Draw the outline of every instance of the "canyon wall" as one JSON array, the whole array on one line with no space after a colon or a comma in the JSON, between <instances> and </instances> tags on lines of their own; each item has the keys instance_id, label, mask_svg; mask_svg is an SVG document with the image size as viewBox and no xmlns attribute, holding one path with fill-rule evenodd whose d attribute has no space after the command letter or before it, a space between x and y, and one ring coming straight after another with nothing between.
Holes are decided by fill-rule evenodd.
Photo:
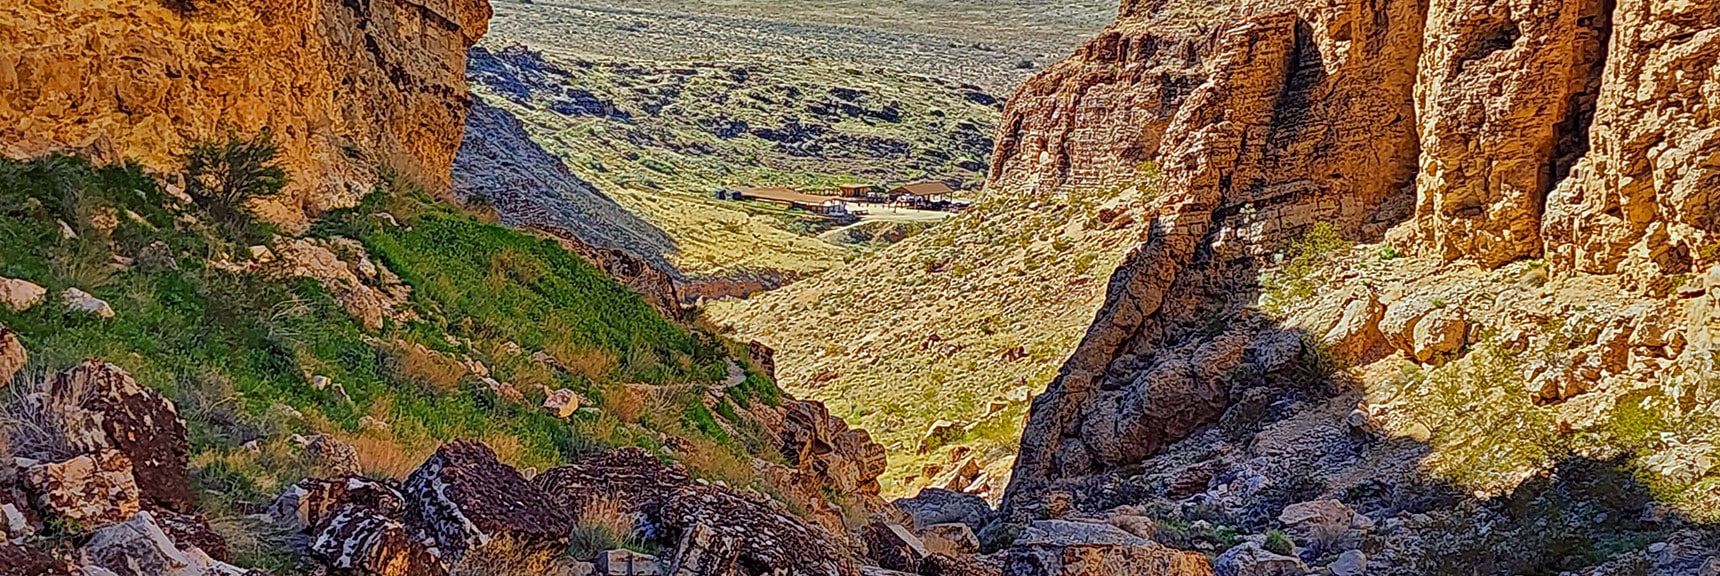
<instances>
[{"instance_id":1,"label":"canyon wall","mask_svg":"<svg viewBox=\"0 0 1720 576\"><path fill-rule=\"evenodd\" d=\"M286 196L265 214L285 223L303 220L303 214L351 204L374 188L379 164L433 190L447 190L469 98L465 85L465 52L486 30L491 11L486 0L100 0L96 1L22 0L0 7L0 75L0 151L11 157L31 157L55 151L77 151L108 161L131 159L161 171L178 169L178 156L198 142L272 129L291 179Z\"/></svg>"},{"instance_id":2,"label":"canyon wall","mask_svg":"<svg viewBox=\"0 0 1720 576\"><path fill-rule=\"evenodd\" d=\"M1054 484L1091 481L1135 466L1224 417L1252 390L1244 383L1295 369L1305 336L1259 308L1267 278L1285 262L1291 244L1324 222L1350 241L1376 242L1450 269L1496 270L1512 262L1545 258L1552 279L1599 273L1625 295L1659 299L1716 263L1714 191L1720 188L1720 122L1713 116L1719 87L1720 2L1388 0L1241 2L1191 26L1188 1L1125 1L1120 22L1071 58L1031 82L1012 99L1000 132L991 185L998 192L1029 195L1094 189L1137 177L1135 166L1156 161L1165 191L1141 233L1141 243L1112 276L1106 303L1060 374L1033 406L1005 506L1015 516L1031 516ZM1383 289L1375 287L1348 296L1312 337L1361 355L1380 340ZM1478 337L1455 320L1457 343ZM1646 361L1645 375L1673 362ZM1415 300L1400 289L1391 289L1389 299Z\"/></svg>"}]
</instances>

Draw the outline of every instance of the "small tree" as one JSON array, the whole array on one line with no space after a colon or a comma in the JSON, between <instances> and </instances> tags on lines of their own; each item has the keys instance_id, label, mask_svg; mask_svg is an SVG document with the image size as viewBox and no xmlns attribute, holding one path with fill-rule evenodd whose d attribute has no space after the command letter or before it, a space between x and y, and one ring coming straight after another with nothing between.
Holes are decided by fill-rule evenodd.
<instances>
[{"instance_id":1,"label":"small tree","mask_svg":"<svg viewBox=\"0 0 1720 576\"><path fill-rule=\"evenodd\" d=\"M187 192L196 204L224 224L236 227L243 226L250 218L247 205L251 200L271 197L278 194L287 183L287 175L275 160L278 150L269 130L265 129L249 139L230 134L224 143L208 142L197 144L186 157Z\"/></svg>"}]
</instances>

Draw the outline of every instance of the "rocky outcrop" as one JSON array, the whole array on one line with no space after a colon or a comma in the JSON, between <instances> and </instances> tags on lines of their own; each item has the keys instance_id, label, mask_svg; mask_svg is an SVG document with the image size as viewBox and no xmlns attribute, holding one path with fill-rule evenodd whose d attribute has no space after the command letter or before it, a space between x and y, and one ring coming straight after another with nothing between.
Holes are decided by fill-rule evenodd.
<instances>
[{"instance_id":1,"label":"rocky outcrop","mask_svg":"<svg viewBox=\"0 0 1720 576\"><path fill-rule=\"evenodd\" d=\"M1466 256L1491 267L1540 254L1541 211L1549 193L1588 148L1587 133L1600 89L1600 74L1610 36L1610 3L1594 0L1488 2L1467 0L1438 0L1430 4L1417 92L1417 109L1422 149L1416 221L1422 245L1448 260Z\"/></svg>"},{"instance_id":2,"label":"rocky outcrop","mask_svg":"<svg viewBox=\"0 0 1720 576\"><path fill-rule=\"evenodd\" d=\"M335 573L368 576L443 576L448 573L437 557L400 522L359 506L345 506L326 521L313 537L307 551Z\"/></svg>"},{"instance_id":3,"label":"rocky outcrop","mask_svg":"<svg viewBox=\"0 0 1720 576\"><path fill-rule=\"evenodd\" d=\"M254 576L253 572L213 559L203 551L195 547L181 549L156 522L150 512L139 512L126 522L106 527L93 532L81 550L81 564L86 567L99 567L119 576Z\"/></svg>"},{"instance_id":4,"label":"rocky outcrop","mask_svg":"<svg viewBox=\"0 0 1720 576\"><path fill-rule=\"evenodd\" d=\"M458 561L468 550L500 537L510 538L525 550L550 550L564 547L574 519L565 509L554 506L550 498L531 484L515 469L500 462L488 446L475 442L453 442L442 446L405 480L400 490L406 501L406 522L436 545L440 557L450 564Z\"/></svg>"},{"instance_id":5,"label":"rocky outcrop","mask_svg":"<svg viewBox=\"0 0 1720 576\"><path fill-rule=\"evenodd\" d=\"M72 569L68 564L32 547L11 543L0 543L0 573L19 576L74 576Z\"/></svg>"},{"instance_id":6,"label":"rocky outcrop","mask_svg":"<svg viewBox=\"0 0 1720 576\"><path fill-rule=\"evenodd\" d=\"M272 215L287 221L303 220L303 210L318 211L351 204L373 189L378 163L433 190L446 188L469 98L464 84L465 52L486 31L491 9L484 0L383 0L292 2L170 2L126 0L104 4L12 3L0 9L0 21L12 23L0 36L0 92L10 95L0 106L0 151L12 157L35 156L58 150L82 151L107 160L134 159L159 170L178 169L180 155L194 143L271 129L291 178L284 210Z\"/></svg>"},{"instance_id":7,"label":"rocky outcrop","mask_svg":"<svg viewBox=\"0 0 1720 576\"><path fill-rule=\"evenodd\" d=\"M1243 354L1246 341L1192 347L1170 359L1149 353L1188 334L1195 319L1234 316L1258 295L1258 259L1278 249L1281 242L1321 222L1333 223L1349 234L1378 236L1406 206L1417 153L1412 103L1423 7L1408 1L1377 3L1348 1L1255 17L1224 32L1213 50L1210 76L1185 99L1158 154L1166 189L1157 218L1146 226L1145 239L1116 272L1097 319L1047 392L1034 401L1010 491L1017 494L1050 478L1077 477L1137 461L1219 416L1230 401L1218 377L1241 365L1265 374L1279 367L1283 355Z\"/></svg>"},{"instance_id":8,"label":"rocky outcrop","mask_svg":"<svg viewBox=\"0 0 1720 576\"><path fill-rule=\"evenodd\" d=\"M811 401L793 401L785 404L779 434L781 452L788 463L814 473L840 493L876 497L880 490L877 478L887 467L885 448L872 441L866 430L849 427L845 421L832 415L822 403Z\"/></svg>"},{"instance_id":9,"label":"rocky outcrop","mask_svg":"<svg viewBox=\"0 0 1720 576\"><path fill-rule=\"evenodd\" d=\"M1720 149L1716 109L1720 72L1709 65L1720 55L1720 42L1713 33L1720 6L1707 1L1659 2L1651 0L1619 0L1612 14L1612 28L1585 153L1549 196L1542 231L1547 259L1557 271L1623 275L1626 286L1665 294L1670 276L1703 271L1720 262L1714 191L1720 179L1720 167L1714 160Z\"/></svg>"},{"instance_id":10,"label":"rocky outcrop","mask_svg":"<svg viewBox=\"0 0 1720 576\"><path fill-rule=\"evenodd\" d=\"M749 573L780 572L810 576L858 576L857 566L849 554L841 548L835 535L807 524L773 503L748 499L723 488L693 485L681 488L667 499L656 522L663 528L679 534L708 530L716 536L715 541L726 542L727 555L734 558L732 565L746 567ZM698 549L686 549L681 554L688 554ZM686 563L677 559L673 564L678 565Z\"/></svg>"},{"instance_id":11,"label":"rocky outcrop","mask_svg":"<svg viewBox=\"0 0 1720 576\"><path fill-rule=\"evenodd\" d=\"M115 364L91 360L53 377L46 385L47 405L70 446L87 454L101 454L111 450L122 454L130 461L129 468L144 501L150 505L177 511L189 511L193 505L186 473L190 450L185 425L174 405L154 391L140 385Z\"/></svg>"},{"instance_id":12,"label":"rocky outcrop","mask_svg":"<svg viewBox=\"0 0 1720 576\"><path fill-rule=\"evenodd\" d=\"M280 238L271 249L256 251L267 256L255 259L270 273L281 277L314 279L325 287L342 307L368 330L375 331L382 329L385 320L404 322L419 318L407 305L411 287L386 267L374 263L363 244L351 239L337 237L330 239Z\"/></svg>"}]
</instances>

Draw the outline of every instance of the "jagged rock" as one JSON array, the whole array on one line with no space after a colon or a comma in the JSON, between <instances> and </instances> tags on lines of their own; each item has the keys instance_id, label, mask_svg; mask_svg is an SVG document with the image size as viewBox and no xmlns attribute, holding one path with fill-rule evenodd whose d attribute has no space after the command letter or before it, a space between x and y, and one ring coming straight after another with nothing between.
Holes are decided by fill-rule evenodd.
<instances>
[{"instance_id":1,"label":"jagged rock","mask_svg":"<svg viewBox=\"0 0 1720 576\"><path fill-rule=\"evenodd\" d=\"M186 473L190 448L185 426L173 404L152 390L139 385L119 367L112 364L91 360L53 377L46 385L47 408L56 414L58 422L70 445L86 453L99 453L115 449L129 457L131 472L145 502L179 512L191 511L193 504Z\"/></svg>"},{"instance_id":2,"label":"jagged rock","mask_svg":"<svg viewBox=\"0 0 1720 576\"><path fill-rule=\"evenodd\" d=\"M96 530L81 549L83 564L104 568L119 576L250 576L249 571L212 559L201 550L194 548L181 550L156 523L150 512L139 512L128 521Z\"/></svg>"},{"instance_id":3,"label":"jagged rock","mask_svg":"<svg viewBox=\"0 0 1720 576\"><path fill-rule=\"evenodd\" d=\"M283 238L276 241L273 251L280 261L270 268L280 276L314 279L324 286L347 313L359 321L367 330L376 331L381 329L385 320L402 322L418 319L407 305L406 297L392 287L366 281L360 274L367 266L375 269L362 245L353 246L342 243L340 238L332 240L299 238Z\"/></svg>"},{"instance_id":4,"label":"jagged rock","mask_svg":"<svg viewBox=\"0 0 1720 576\"><path fill-rule=\"evenodd\" d=\"M670 576L720 576L734 573L743 540L732 535L722 535L709 526L699 525L683 533L675 552L675 564Z\"/></svg>"},{"instance_id":5,"label":"jagged rock","mask_svg":"<svg viewBox=\"0 0 1720 576\"><path fill-rule=\"evenodd\" d=\"M1417 225L1431 251L1446 258L1470 257L1490 267L1540 253L1541 208L1546 196L1588 147L1586 125L1593 115L1611 22L1600 3L1577 0L1550 2L1515 1L1498 3L1476 0L1438 0L1429 5L1417 96L1422 152L1418 191Z\"/></svg>"},{"instance_id":6,"label":"jagged rock","mask_svg":"<svg viewBox=\"0 0 1720 576\"><path fill-rule=\"evenodd\" d=\"M110 319L115 316L115 312L107 302L97 298L77 288L68 288L62 295L61 301L69 310L80 313L92 315L104 319Z\"/></svg>"},{"instance_id":7,"label":"jagged rock","mask_svg":"<svg viewBox=\"0 0 1720 576\"><path fill-rule=\"evenodd\" d=\"M62 462L35 465L26 470L24 477L38 507L56 517L88 527L99 527L126 521L140 510L140 490L133 477L133 463L124 453L114 450L105 450L95 454L78 456Z\"/></svg>"},{"instance_id":8,"label":"jagged rock","mask_svg":"<svg viewBox=\"0 0 1720 576\"><path fill-rule=\"evenodd\" d=\"M658 576L663 574L659 559L650 555L623 549L616 549L599 553L594 562L596 576ZM721 574L719 571L704 574ZM689 567L694 564L689 563Z\"/></svg>"},{"instance_id":9,"label":"jagged rock","mask_svg":"<svg viewBox=\"0 0 1720 576\"><path fill-rule=\"evenodd\" d=\"M571 464L546 470L532 479L532 484L548 496L555 505L577 517L593 501L602 497L612 498L627 512L640 512L655 517L665 500L681 488L691 484L691 478L684 468L663 463L644 449L631 447L613 450L584 458Z\"/></svg>"},{"instance_id":10,"label":"jagged rock","mask_svg":"<svg viewBox=\"0 0 1720 576\"><path fill-rule=\"evenodd\" d=\"M966 524L957 523L936 524L922 529L920 536L928 553L955 556L969 555L979 553L979 543L975 531Z\"/></svg>"},{"instance_id":11,"label":"jagged rock","mask_svg":"<svg viewBox=\"0 0 1720 576\"><path fill-rule=\"evenodd\" d=\"M753 364L764 371L765 375L773 381L777 381L775 357L775 352L772 348L757 340L751 340L748 344L748 355Z\"/></svg>"},{"instance_id":12,"label":"jagged rock","mask_svg":"<svg viewBox=\"0 0 1720 576\"><path fill-rule=\"evenodd\" d=\"M338 574L350 574L356 576L446 576L447 571L441 561L433 554L399 522L358 506L340 507L317 531L309 547L309 553Z\"/></svg>"},{"instance_id":13,"label":"jagged rock","mask_svg":"<svg viewBox=\"0 0 1720 576\"><path fill-rule=\"evenodd\" d=\"M929 488L921 490L914 498L894 500L891 505L911 516L914 530L924 531L934 525L952 523L962 523L977 532L991 522L994 512L982 497L941 489Z\"/></svg>"},{"instance_id":14,"label":"jagged rock","mask_svg":"<svg viewBox=\"0 0 1720 576\"><path fill-rule=\"evenodd\" d=\"M927 556L927 551L924 543L907 529L899 525L879 522L874 522L867 525L862 531L862 539L865 544L869 557L879 566L886 569L911 572L917 571L920 561Z\"/></svg>"},{"instance_id":15,"label":"jagged rock","mask_svg":"<svg viewBox=\"0 0 1720 576\"><path fill-rule=\"evenodd\" d=\"M23 312L42 302L46 298L47 290L39 285L20 279L0 278L0 303L4 303L7 307L16 312Z\"/></svg>"},{"instance_id":16,"label":"jagged rock","mask_svg":"<svg viewBox=\"0 0 1720 576\"><path fill-rule=\"evenodd\" d=\"M71 566L32 547L10 542L0 542L0 574L11 576L76 576Z\"/></svg>"},{"instance_id":17,"label":"jagged rock","mask_svg":"<svg viewBox=\"0 0 1720 576\"><path fill-rule=\"evenodd\" d=\"M1228 550L1213 562L1212 569L1215 576L1302 576L1309 573L1309 569L1300 559L1280 555L1264 550L1256 542L1245 542Z\"/></svg>"},{"instance_id":18,"label":"jagged rock","mask_svg":"<svg viewBox=\"0 0 1720 576\"><path fill-rule=\"evenodd\" d=\"M558 549L565 546L574 521L568 510L553 505L552 499L522 476L519 471L500 462L490 447L478 442L461 441L445 444L407 478L400 490L407 503L406 523L435 543L441 558L451 564L457 561L470 549L498 537L509 537L527 550Z\"/></svg>"},{"instance_id":19,"label":"jagged rock","mask_svg":"<svg viewBox=\"0 0 1720 576\"><path fill-rule=\"evenodd\" d=\"M357 476L348 476L325 480L317 479L306 479L288 488L270 504L267 514L277 522L289 525L302 532L309 533L343 508L351 506L390 520L401 520L405 513L405 499L398 491L384 483Z\"/></svg>"},{"instance_id":20,"label":"jagged rock","mask_svg":"<svg viewBox=\"0 0 1720 576\"><path fill-rule=\"evenodd\" d=\"M0 388L8 385L16 375L28 362L28 354L17 334L4 326L0 324Z\"/></svg>"},{"instance_id":21,"label":"jagged rock","mask_svg":"<svg viewBox=\"0 0 1720 576\"><path fill-rule=\"evenodd\" d=\"M580 406L579 396L571 390L565 389L556 389L547 393L543 408L556 417L564 419L569 418Z\"/></svg>"},{"instance_id":22,"label":"jagged rock","mask_svg":"<svg viewBox=\"0 0 1720 576\"><path fill-rule=\"evenodd\" d=\"M1007 550L1002 573L1006 576L1211 576L1213 572L1205 557L1197 553L1173 550L1153 542L1140 545L1106 544L1078 544L1063 546L1042 544L1014 546Z\"/></svg>"},{"instance_id":23,"label":"jagged rock","mask_svg":"<svg viewBox=\"0 0 1720 576\"><path fill-rule=\"evenodd\" d=\"M866 431L849 427L845 421L830 414L822 403L810 401L793 401L784 404L780 449L788 464L813 472L823 478L832 488L841 493L875 496L881 491L877 479L887 468L886 449L873 441Z\"/></svg>"},{"instance_id":24,"label":"jagged rock","mask_svg":"<svg viewBox=\"0 0 1720 576\"><path fill-rule=\"evenodd\" d=\"M664 503L656 521L664 528L681 534L705 526L714 536L742 541L736 556L738 565L763 566L809 576L854 576L858 573L854 562L839 546L835 537L821 529L806 524L773 504L750 500L722 487L691 485L677 490Z\"/></svg>"}]
</instances>

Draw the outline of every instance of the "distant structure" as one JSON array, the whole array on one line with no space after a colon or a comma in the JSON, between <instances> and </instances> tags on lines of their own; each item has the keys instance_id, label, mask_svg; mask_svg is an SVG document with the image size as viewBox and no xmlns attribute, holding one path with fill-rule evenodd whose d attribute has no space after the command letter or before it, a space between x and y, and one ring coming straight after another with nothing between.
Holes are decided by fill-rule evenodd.
<instances>
[{"instance_id":1,"label":"distant structure","mask_svg":"<svg viewBox=\"0 0 1720 576\"><path fill-rule=\"evenodd\" d=\"M731 193L731 197L739 195L734 199L764 201L810 211L827 216L849 216L847 202L840 198L808 194L784 187L764 187L760 188L747 188Z\"/></svg>"},{"instance_id":2,"label":"distant structure","mask_svg":"<svg viewBox=\"0 0 1720 576\"><path fill-rule=\"evenodd\" d=\"M955 191L947 183L934 181L908 184L892 189L889 195L895 203L930 209L946 209L951 206L949 198Z\"/></svg>"},{"instance_id":3,"label":"distant structure","mask_svg":"<svg viewBox=\"0 0 1720 576\"><path fill-rule=\"evenodd\" d=\"M867 198L873 195L874 186L862 184L839 184L840 196L844 198L855 199Z\"/></svg>"}]
</instances>

